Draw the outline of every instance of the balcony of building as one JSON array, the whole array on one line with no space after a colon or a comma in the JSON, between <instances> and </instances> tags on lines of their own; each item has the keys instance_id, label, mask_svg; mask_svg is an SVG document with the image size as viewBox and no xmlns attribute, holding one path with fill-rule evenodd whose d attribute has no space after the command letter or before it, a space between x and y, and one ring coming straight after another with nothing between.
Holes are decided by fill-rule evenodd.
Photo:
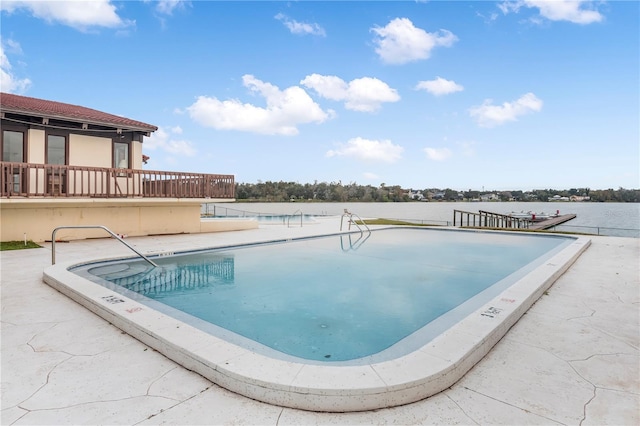
<instances>
[{"instance_id":1,"label":"balcony of building","mask_svg":"<svg viewBox=\"0 0 640 426\"><path fill-rule=\"evenodd\" d=\"M109 168L10 162L0 162L0 198L108 198L195 198L234 199L235 195L234 175L192 173L116 168Z\"/></svg>"}]
</instances>

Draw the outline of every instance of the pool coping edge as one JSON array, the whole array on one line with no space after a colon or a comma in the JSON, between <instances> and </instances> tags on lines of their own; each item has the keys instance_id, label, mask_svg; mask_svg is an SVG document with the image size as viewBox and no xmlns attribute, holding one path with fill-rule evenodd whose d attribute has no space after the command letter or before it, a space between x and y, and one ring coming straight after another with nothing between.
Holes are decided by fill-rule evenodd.
<instances>
[{"instance_id":1,"label":"pool coping edge","mask_svg":"<svg viewBox=\"0 0 640 426\"><path fill-rule=\"evenodd\" d=\"M336 412L359 411L395 406L417 401L438 393L454 384L492 349L518 320L573 263L592 242L588 237L577 237L571 244L454 326L418 350L394 360L359 366L323 366L278 360L243 349L174 319L70 272L68 268L83 263L77 261L62 263L46 268L43 274L44 282L124 331L176 362L227 389L254 399L277 405L307 410Z\"/></svg>"}]
</instances>

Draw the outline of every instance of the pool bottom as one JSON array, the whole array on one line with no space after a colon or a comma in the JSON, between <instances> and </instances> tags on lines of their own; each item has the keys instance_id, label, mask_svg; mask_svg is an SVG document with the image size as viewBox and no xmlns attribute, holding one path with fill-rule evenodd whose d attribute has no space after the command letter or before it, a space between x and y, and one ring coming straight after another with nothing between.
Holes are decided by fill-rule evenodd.
<instances>
[{"instance_id":1,"label":"pool bottom","mask_svg":"<svg viewBox=\"0 0 640 426\"><path fill-rule=\"evenodd\" d=\"M488 353L491 349L530 307L577 258L591 244L588 238L578 238L573 243L451 328L413 352L391 360L364 365L347 366L315 365L276 359L255 353L222 340L76 275L66 270L79 262L56 265L46 269L44 275L45 282L146 344L183 366L234 392L268 403L305 410L339 412L368 410L405 404L425 398L450 387Z\"/></svg>"}]
</instances>

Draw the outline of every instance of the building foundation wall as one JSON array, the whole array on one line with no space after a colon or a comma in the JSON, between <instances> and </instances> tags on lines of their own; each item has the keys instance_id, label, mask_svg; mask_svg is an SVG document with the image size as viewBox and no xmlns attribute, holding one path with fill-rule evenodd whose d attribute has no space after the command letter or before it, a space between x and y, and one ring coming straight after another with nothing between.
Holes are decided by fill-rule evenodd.
<instances>
[{"instance_id":1,"label":"building foundation wall","mask_svg":"<svg viewBox=\"0 0 640 426\"><path fill-rule=\"evenodd\" d=\"M202 202L224 202L229 200L193 199L150 199L143 199L16 199L4 199L0 201L0 240L4 242L27 239L37 242L50 241L54 228L62 226L79 226L100 225L106 227L115 233L129 237L168 234L180 234L227 231L258 228L257 222L245 220L201 221L200 211ZM108 237L107 233L100 229L60 229L56 234L56 240L63 241L92 238Z\"/></svg>"}]
</instances>

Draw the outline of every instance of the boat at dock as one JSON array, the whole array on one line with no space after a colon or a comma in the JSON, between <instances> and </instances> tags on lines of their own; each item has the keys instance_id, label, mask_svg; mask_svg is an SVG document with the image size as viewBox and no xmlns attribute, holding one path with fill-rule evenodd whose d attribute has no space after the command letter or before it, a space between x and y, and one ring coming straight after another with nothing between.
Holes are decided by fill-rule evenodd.
<instances>
[{"instance_id":1,"label":"boat at dock","mask_svg":"<svg viewBox=\"0 0 640 426\"><path fill-rule=\"evenodd\" d=\"M559 213L540 220L532 220L529 229L536 230L546 230L574 219L578 215L574 214L559 214Z\"/></svg>"},{"instance_id":2,"label":"boat at dock","mask_svg":"<svg viewBox=\"0 0 640 426\"><path fill-rule=\"evenodd\" d=\"M526 212L523 211L519 212L511 212L506 215L513 218L520 219L529 220L534 222L538 222L553 218L561 216L558 210L555 214L547 214L543 212L539 213L528 211L530 212Z\"/></svg>"}]
</instances>

